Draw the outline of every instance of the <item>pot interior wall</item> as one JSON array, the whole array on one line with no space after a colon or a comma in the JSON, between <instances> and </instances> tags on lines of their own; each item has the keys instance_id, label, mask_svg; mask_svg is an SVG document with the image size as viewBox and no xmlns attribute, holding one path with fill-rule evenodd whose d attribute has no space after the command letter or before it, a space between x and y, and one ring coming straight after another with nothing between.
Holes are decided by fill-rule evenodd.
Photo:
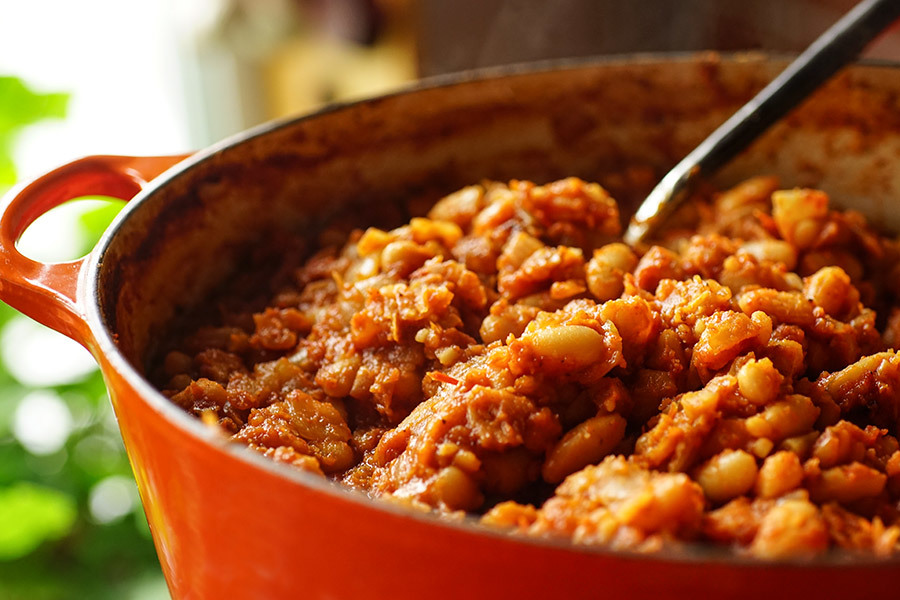
<instances>
[{"instance_id":1,"label":"pot interior wall","mask_svg":"<svg viewBox=\"0 0 900 600\"><path fill-rule=\"evenodd\" d=\"M631 166L647 166L662 174L785 65L757 58L721 59L709 57L603 63L462 81L335 109L264 130L196 156L189 167L157 185L130 210L103 253L98 287L102 312L123 353L143 372L185 316L235 271L254 247L283 230L315 238L324 220L358 212L358 206L376 207L375 213L391 216L396 200L429 191L434 196L486 178L547 180L572 175L603 182ZM894 168L900 154L900 72L890 67L860 66L847 71L720 174L720 183L729 183L754 174L777 174L785 186L814 185L831 193L836 204L855 207L890 227L900 230L900 211L889 210L900 189L900 169Z\"/></svg>"}]
</instances>

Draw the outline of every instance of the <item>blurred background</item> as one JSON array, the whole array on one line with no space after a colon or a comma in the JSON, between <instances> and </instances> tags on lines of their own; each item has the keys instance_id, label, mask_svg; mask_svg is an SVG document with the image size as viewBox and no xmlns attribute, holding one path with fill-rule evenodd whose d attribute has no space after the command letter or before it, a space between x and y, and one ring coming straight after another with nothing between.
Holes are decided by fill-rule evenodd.
<instances>
[{"instance_id":1,"label":"blurred background","mask_svg":"<svg viewBox=\"0 0 900 600\"><path fill-rule=\"evenodd\" d=\"M201 148L262 121L313 110L325 104L388 92L423 76L538 59L658 51L738 50L795 51L803 48L854 3L850 0L641 0L271 0L0 0L0 193L67 161L88 154L170 155ZM0 599L162 599L168 596L103 383L85 350L0 304ZM28 256L47 261L73 259L86 253L123 203L106 199L86 199L55 209L28 230L19 245ZM900 34L887 35L870 49L869 57L900 60Z\"/></svg>"}]
</instances>

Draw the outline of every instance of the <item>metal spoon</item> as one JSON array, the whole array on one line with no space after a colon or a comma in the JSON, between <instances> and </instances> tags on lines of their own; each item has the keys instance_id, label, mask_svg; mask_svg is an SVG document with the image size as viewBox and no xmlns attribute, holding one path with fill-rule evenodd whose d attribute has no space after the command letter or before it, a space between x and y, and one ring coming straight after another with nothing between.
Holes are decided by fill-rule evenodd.
<instances>
[{"instance_id":1,"label":"metal spoon","mask_svg":"<svg viewBox=\"0 0 900 600\"><path fill-rule=\"evenodd\" d=\"M863 48L900 16L900 0L863 0L817 39L781 73L752 99L711 134L669 172L649 194L636 212L624 236L628 244L635 245L647 237L672 211L685 198L692 183L700 176L709 175L729 161L789 111L814 91L843 66L857 57Z\"/></svg>"}]
</instances>

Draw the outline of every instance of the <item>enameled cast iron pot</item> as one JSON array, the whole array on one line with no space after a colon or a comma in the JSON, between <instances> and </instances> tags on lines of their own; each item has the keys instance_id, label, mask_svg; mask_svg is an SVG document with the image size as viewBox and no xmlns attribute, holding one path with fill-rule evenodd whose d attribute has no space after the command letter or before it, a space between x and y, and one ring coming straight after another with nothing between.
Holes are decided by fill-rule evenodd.
<instances>
[{"instance_id":1,"label":"enameled cast iron pot","mask_svg":"<svg viewBox=\"0 0 900 600\"><path fill-rule=\"evenodd\" d=\"M666 169L784 66L764 59L702 56L634 59L571 65L549 65L457 79L258 128L187 158L90 157L68 164L9 194L0 217L0 300L80 342L92 352L103 369L167 582L174 598L236 599L243 598L674 598L891 597L900 579L898 560L833 558L803 563L761 563L703 549L644 557L490 532L471 522L451 523L375 501L227 442L165 399L142 375L178 319L230 274L251 245L278 228L314 233L323 221L362 203L385 202L426 188L446 192L484 178L546 180L571 174L591 179L636 163ZM780 174L784 185L815 185L829 192L836 203L856 207L880 224L900 229L900 83L900 69L872 65L852 67L719 175L724 184L758 173ZM85 195L106 195L132 200L90 255L62 264L40 264L17 253L15 241L36 217L65 200Z\"/></svg>"}]
</instances>

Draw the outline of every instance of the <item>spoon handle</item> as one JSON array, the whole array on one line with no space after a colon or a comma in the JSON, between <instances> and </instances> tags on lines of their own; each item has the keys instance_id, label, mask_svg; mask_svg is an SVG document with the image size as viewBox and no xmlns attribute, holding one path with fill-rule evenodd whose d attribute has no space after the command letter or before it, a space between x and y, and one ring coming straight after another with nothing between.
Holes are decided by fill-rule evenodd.
<instances>
[{"instance_id":1,"label":"spoon handle","mask_svg":"<svg viewBox=\"0 0 900 600\"><path fill-rule=\"evenodd\" d=\"M863 0L819 37L782 72L753 98L713 132L667 174L639 207L624 237L629 244L638 243L683 200L690 183L699 175L708 175L728 162L847 63L857 57L864 47L900 16L900 0Z\"/></svg>"}]
</instances>

